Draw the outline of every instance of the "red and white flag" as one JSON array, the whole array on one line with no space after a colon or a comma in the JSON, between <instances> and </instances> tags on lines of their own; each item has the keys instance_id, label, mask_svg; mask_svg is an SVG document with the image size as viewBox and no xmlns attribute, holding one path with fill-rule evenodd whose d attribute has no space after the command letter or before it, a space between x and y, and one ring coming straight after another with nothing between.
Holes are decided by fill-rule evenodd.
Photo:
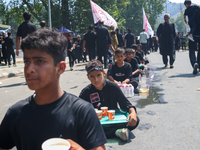
<instances>
[{"instance_id":1,"label":"red and white flag","mask_svg":"<svg viewBox=\"0 0 200 150\"><path fill-rule=\"evenodd\" d=\"M154 34L154 31L152 29L150 24L149 23L145 13L144 8L143 9L143 29L145 29L146 34L147 32L148 38L150 34L151 36L152 38Z\"/></svg>"},{"instance_id":2,"label":"red and white flag","mask_svg":"<svg viewBox=\"0 0 200 150\"><path fill-rule=\"evenodd\" d=\"M91 0L90 1L92 10L94 21L94 23L96 23L100 20L104 22L104 25L110 26L113 25L116 30L117 26L117 22L112 18L114 17L111 16L105 11L95 3Z\"/></svg>"}]
</instances>

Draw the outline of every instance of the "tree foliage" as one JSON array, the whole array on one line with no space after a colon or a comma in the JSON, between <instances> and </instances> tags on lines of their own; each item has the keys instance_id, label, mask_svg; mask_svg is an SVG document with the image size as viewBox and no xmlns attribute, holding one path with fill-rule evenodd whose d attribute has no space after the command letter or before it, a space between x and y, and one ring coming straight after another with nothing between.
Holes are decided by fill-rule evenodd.
<instances>
[{"instance_id":1,"label":"tree foliage","mask_svg":"<svg viewBox=\"0 0 200 150\"><path fill-rule=\"evenodd\" d=\"M158 15L163 12L165 0L92 0L111 15L118 23L118 27L121 29L131 28L134 34L138 34L141 32L143 23L142 6L144 6L146 13L148 19L152 27L154 28ZM90 4L90 0L51 0L51 6L52 24L53 28L59 28L63 26L72 30L79 33L82 33L86 31L89 24L93 24L93 18ZM10 0L9 5L8 5L2 0L0 0L0 14L2 17L1 22L5 24L9 24L14 23L17 27L23 20L22 16L24 11L30 11L32 15L31 21L38 25L41 20L46 20L48 24L48 0Z\"/></svg>"}]
</instances>

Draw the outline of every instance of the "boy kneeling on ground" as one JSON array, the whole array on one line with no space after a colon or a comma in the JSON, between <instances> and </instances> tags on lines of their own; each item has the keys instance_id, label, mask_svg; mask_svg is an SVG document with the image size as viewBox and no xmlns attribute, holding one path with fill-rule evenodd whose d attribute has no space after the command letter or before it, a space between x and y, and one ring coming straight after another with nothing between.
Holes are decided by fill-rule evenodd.
<instances>
[{"instance_id":1,"label":"boy kneeling on ground","mask_svg":"<svg viewBox=\"0 0 200 150\"><path fill-rule=\"evenodd\" d=\"M112 138L116 136L120 138L124 141L127 141L129 138L129 133L128 129L131 131L137 127L139 123L139 118L138 118L136 113L136 109L129 101L124 95L119 87L116 83L104 79L105 75L105 71L103 70L103 66L101 62L97 60L94 59L88 63L86 67L87 74L88 78L91 82L91 84L84 88L81 93L79 97L93 104L94 108L96 108L100 103L102 107L105 106L109 108L107 109L119 109L117 105L118 103L121 109L126 111L130 113L127 118L127 122L130 118L130 121L127 123L129 124L125 123L114 124L103 126L103 128L107 138Z\"/></svg>"}]
</instances>

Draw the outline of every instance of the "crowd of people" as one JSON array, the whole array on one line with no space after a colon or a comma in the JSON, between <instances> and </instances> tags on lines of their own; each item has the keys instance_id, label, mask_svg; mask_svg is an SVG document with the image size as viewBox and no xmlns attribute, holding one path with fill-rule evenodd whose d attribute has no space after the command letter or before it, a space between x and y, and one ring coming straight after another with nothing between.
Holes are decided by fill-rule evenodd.
<instances>
[{"instance_id":1,"label":"crowd of people","mask_svg":"<svg viewBox=\"0 0 200 150\"><path fill-rule=\"evenodd\" d=\"M17 43L16 54L18 55L20 46L24 54L24 73L27 85L30 90L35 90L34 94L24 100L18 102L9 108L0 125L0 150L13 148L15 145L17 149L28 150L40 150L43 142L49 138L56 137L67 139L71 145L71 149L78 149L105 150L105 144L108 138L117 137L124 141L129 140L129 130L132 131L139 125L139 118L136 109L124 95L118 84L131 84L134 88L134 93L138 93L138 77L144 73L145 64L149 63L145 56L151 51L157 51L159 45L165 68L168 64L168 55L170 59L170 68L174 68L173 64L175 60L175 25L169 21L170 17L168 13L164 15L164 22L159 25L157 32L158 39L155 34L152 38L147 36L144 29L140 34L139 40L132 34L130 28L123 36L117 28L115 32L113 25L108 29L103 26L103 21L99 21L94 25L89 25L89 30L84 36L82 40L80 36L77 36L77 40L73 42L73 36L70 32L65 39L60 33L46 29L41 29L37 30L34 24L30 23L31 14L25 11L24 16L25 21L19 26L17 34ZM59 80L61 75L65 72L66 66L65 58L68 54L69 60L70 70L73 71L74 62L87 61L87 52L89 55L89 61L85 67L87 76L91 83L81 91L79 97L66 92L61 89ZM98 108L105 106L109 109L121 109L129 113L126 119L129 122L105 125L101 125L94 108ZM195 60L195 44L200 43L200 23L199 19L200 12L199 8L194 7L195 10L193 16L195 21L190 27L195 30L189 34L190 38L189 47L191 62L194 68L193 74L196 74L199 66L199 59ZM13 43L12 39L8 37L5 41L6 49L12 49L6 44ZM193 9L190 0L186 0L185 4L187 8ZM107 69L107 79L104 78L106 74L104 69ZM185 38L182 33L183 43Z\"/></svg>"}]
</instances>

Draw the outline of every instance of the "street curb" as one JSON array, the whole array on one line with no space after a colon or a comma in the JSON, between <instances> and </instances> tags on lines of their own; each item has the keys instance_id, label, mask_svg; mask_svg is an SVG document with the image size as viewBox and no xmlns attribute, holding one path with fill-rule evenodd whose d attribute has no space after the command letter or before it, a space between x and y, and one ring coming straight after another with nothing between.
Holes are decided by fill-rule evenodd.
<instances>
[{"instance_id":1,"label":"street curb","mask_svg":"<svg viewBox=\"0 0 200 150\"><path fill-rule=\"evenodd\" d=\"M14 77L18 76L24 73L23 68L18 68L20 69L9 71L11 72L4 72L0 73L0 80L3 79Z\"/></svg>"}]
</instances>

